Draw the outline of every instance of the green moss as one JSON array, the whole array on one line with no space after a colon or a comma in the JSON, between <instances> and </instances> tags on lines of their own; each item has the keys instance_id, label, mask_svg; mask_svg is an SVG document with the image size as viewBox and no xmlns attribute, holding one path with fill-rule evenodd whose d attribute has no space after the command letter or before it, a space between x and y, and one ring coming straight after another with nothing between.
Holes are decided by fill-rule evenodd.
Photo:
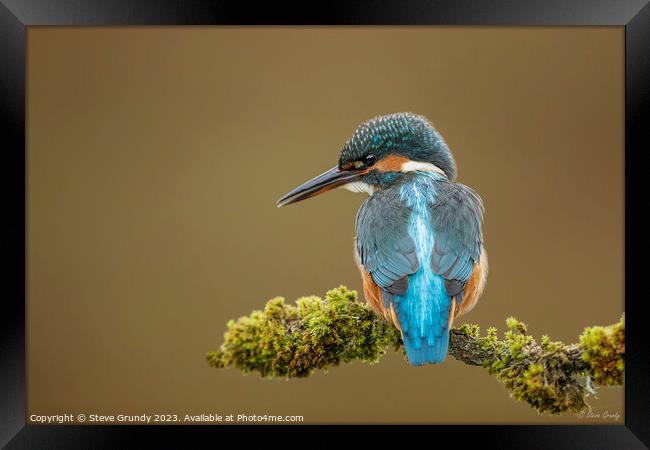
<instances>
[{"instance_id":1,"label":"green moss","mask_svg":"<svg viewBox=\"0 0 650 450\"><path fill-rule=\"evenodd\" d=\"M542 347L548 347L550 343L550 340L548 335L543 335L541 339L541 343Z\"/></svg>"},{"instance_id":2,"label":"green moss","mask_svg":"<svg viewBox=\"0 0 650 450\"><path fill-rule=\"evenodd\" d=\"M524 323L517 320L516 318L512 317L508 317L506 320L506 324L509 330L516 333L523 334L525 335L527 332L527 327Z\"/></svg>"},{"instance_id":3,"label":"green moss","mask_svg":"<svg viewBox=\"0 0 650 450\"><path fill-rule=\"evenodd\" d=\"M496 343L497 341L497 331L496 327L489 327L487 330L487 340L491 343Z\"/></svg>"},{"instance_id":4,"label":"green moss","mask_svg":"<svg viewBox=\"0 0 650 450\"><path fill-rule=\"evenodd\" d=\"M470 324L463 324L457 329L462 333L466 334L469 336L476 338L478 338L480 334L480 328L478 325Z\"/></svg>"},{"instance_id":5,"label":"green moss","mask_svg":"<svg viewBox=\"0 0 650 450\"><path fill-rule=\"evenodd\" d=\"M209 352L206 356L208 364L217 368L234 367L246 373L255 371L266 377L306 377L314 371L354 360L375 364L390 346L398 350L402 343L399 331L395 327L376 315L366 304L357 301L357 293L341 286L327 292L324 297L311 296L299 298L294 304L287 303L280 296L269 300L262 310L253 311L250 315L228 322L223 343L218 351ZM496 328L490 326L483 337L478 325L465 324L451 331L449 349L450 355L468 364L481 365L505 385L513 398L527 402L540 413L549 412L555 414L567 411L579 411L586 406L584 398L591 381L601 385L622 385L624 376L624 317L619 323L605 327L589 327L581 335L579 344L569 345L542 336L540 345L528 332L528 326L513 317L508 317L503 339L499 339Z\"/></svg>"},{"instance_id":6,"label":"green moss","mask_svg":"<svg viewBox=\"0 0 650 450\"><path fill-rule=\"evenodd\" d=\"M505 333L503 341L498 341L497 333L495 328L488 330L488 334L486 340L494 350L494 360L487 365L488 370L493 374L500 374L503 369L511 364L512 361L520 361L524 356L523 350L533 342L532 337L526 335L527 329L526 325L510 316L506 321L508 329Z\"/></svg>"},{"instance_id":7,"label":"green moss","mask_svg":"<svg viewBox=\"0 0 650 450\"><path fill-rule=\"evenodd\" d=\"M568 347L561 343L551 343L548 337L543 337L541 347L528 332L527 325L510 316L506 321L507 329L502 340L498 340L496 329L489 329L486 337L478 339L483 349L492 349L491 358L486 359L484 366L504 384L512 398L527 402L540 413L548 412L554 414L569 410L578 411L585 407L583 389L576 374L569 366L570 361L567 355ZM548 348L552 344L559 344L552 348Z\"/></svg>"},{"instance_id":8,"label":"green moss","mask_svg":"<svg viewBox=\"0 0 650 450\"><path fill-rule=\"evenodd\" d=\"M256 371L265 377L305 377L316 369L323 369L356 359L370 363L376 363L391 343L397 349L402 342L398 330L384 321L379 321L369 307L356 301L357 293L342 286L327 292L324 299L314 296L299 298L294 305L288 304L280 297L269 300L262 311L253 311L250 315L228 323L223 343L219 351L207 353L207 362L216 368L235 367L246 373Z\"/></svg>"},{"instance_id":9,"label":"green moss","mask_svg":"<svg viewBox=\"0 0 650 450\"><path fill-rule=\"evenodd\" d=\"M595 326L586 328L580 337L579 344L583 350L582 358L588 365L588 373L596 384L605 386L618 385L622 385L624 380L624 371L625 365L624 361L625 351L625 322L623 316L618 323L608 326Z\"/></svg>"}]
</instances>

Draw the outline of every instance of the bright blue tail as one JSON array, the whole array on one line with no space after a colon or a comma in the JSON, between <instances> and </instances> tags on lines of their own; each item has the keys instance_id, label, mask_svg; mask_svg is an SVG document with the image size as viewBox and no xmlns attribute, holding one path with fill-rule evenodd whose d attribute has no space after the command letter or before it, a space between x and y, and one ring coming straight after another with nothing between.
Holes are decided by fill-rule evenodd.
<instances>
[{"instance_id":1,"label":"bright blue tail","mask_svg":"<svg viewBox=\"0 0 650 450\"><path fill-rule=\"evenodd\" d=\"M437 336L433 337L433 343L431 343L431 338L411 337L406 334L403 335L404 346L410 363L417 366L427 364L437 364L444 361L448 351L449 334L449 330L445 329L441 336Z\"/></svg>"},{"instance_id":2,"label":"bright blue tail","mask_svg":"<svg viewBox=\"0 0 650 450\"><path fill-rule=\"evenodd\" d=\"M405 350L410 363L414 365L435 364L443 362L448 350L449 335L448 322L450 311L450 299L444 286L444 279L426 269L421 269L411 277L409 287L405 296L392 296L391 301L394 305L400 324Z\"/></svg>"},{"instance_id":3,"label":"bright blue tail","mask_svg":"<svg viewBox=\"0 0 650 450\"><path fill-rule=\"evenodd\" d=\"M410 363L414 365L435 364L443 362L448 350L449 335L448 322L450 311L451 301L446 291L443 278L427 269L420 268L410 279L409 287L405 296L391 296L390 300L393 304L399 320L405 349Z\"/></svg>"}]
</instances>

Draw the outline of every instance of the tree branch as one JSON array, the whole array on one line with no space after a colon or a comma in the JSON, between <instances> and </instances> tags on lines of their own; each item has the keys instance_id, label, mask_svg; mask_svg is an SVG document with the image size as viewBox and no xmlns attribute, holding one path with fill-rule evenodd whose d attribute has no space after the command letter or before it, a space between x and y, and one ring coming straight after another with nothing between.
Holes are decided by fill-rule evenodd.
<instances>
[{"instance_id":1,"label":"tree branch","mask_svg":"<svg viewBox=\"0 0 650 450\"><path fill-rule=\"evenodd\" d=\"M314 371L354 360L376 364L389 346L398 351L402 343L399 331L392 325L377 316L367 305L357 301L357 293L342 286L326 293L325 299L314 296L299 298L294 305L288 304L280 297L269 300L262 311L253 311L250 316L229 321L220 350L207 353L208 364L217 368L235 367L246 373L257 370L263 377L307 377ZM623 385L625 344L624 333L625 326L623 316L618 323L604 327L598 326L586 328L575 345L553 342L544 335L539 343L529 335L525 324L513 318L506 319L507 329L502 339L498 338L496 328L489 328L483 337L478 326L465 324L450 331L449 355L466 364L484 367L505 385L513 398L525 401L540 412L560 413L566 411L579 411L586 407L585 397L593 393L592 386L610 386Z\"/></svg>"}]
</instances>

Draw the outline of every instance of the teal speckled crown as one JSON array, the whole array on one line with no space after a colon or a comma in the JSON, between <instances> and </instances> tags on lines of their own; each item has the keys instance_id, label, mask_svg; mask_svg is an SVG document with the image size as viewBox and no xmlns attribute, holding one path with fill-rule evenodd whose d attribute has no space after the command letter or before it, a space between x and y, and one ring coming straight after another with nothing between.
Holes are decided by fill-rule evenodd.
<instances>
[{"instance_id":1,"label":"teal speckled crown","mask_svg":"<svg viewBox=\"0 0 650 450\"><path fill-rule=\"evenodd\" d=\"M372 153L379 159L389 154L400 154L414 161L430 162L441 168L452 181L456 176L456 166L450 151L442 137L425 116L408 113L396 113L375 117L361 124L350 139L344 145L339 158L339 165L362 159L365 155Z\"/></svg>"}]
</instances>

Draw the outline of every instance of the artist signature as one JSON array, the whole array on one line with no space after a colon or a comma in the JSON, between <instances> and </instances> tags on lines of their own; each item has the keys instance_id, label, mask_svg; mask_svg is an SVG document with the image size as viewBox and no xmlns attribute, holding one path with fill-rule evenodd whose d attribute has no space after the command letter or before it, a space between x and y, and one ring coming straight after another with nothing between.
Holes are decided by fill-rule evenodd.
<instances>
[{"instance_id":1,"label":"artist signature","mask_svg":"<svg viewBox=\"0 0 650 450\"><path fill-rule=\"evenodd\" d=\"M590 409L586 409L586 410L576 413L576 417L579 419L593 419L608 420L619 421L621 417L620 412L616 411L611 411L605 410L601 411Z\"/></svg>"}]
</instances>

